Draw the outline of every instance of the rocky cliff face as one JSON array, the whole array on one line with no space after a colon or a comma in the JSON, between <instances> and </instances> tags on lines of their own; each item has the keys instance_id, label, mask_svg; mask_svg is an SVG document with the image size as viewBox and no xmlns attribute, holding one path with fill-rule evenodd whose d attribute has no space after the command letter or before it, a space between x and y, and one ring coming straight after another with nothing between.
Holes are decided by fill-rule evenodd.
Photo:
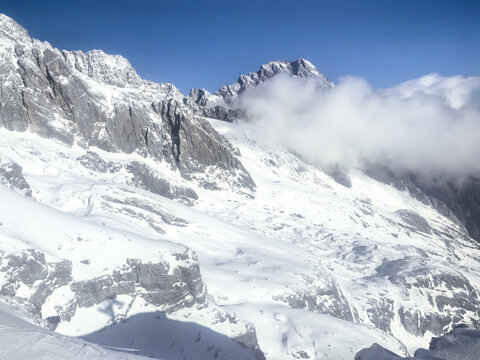
<instances>
[{"instance_id":1,"label":"rocky cliff face","mask_svg":"<svg viewBox=\"0 0 480 360\"><path fill-rule=\"evenodd\" d=\"M194 255L190 250L182 253L173 254L175 259L181 262L178 267L172 267L168 261L159 259L156 263L144 262L140 259L126 259L124 264L114 269L111 273L83 280L75 280L72 276L72 261L66 260L55 262L47 262L45 254L32 248L28 248L17 253L1 253L5 265L0 268L0 272L4 274L4 279L0 285L0 294L18 297L25 300L34 306L34 314L41 316L42 310L46 305L56 308L56 314L45 318L53 331L60 322L67 322L71 320L78 308L90 308L110 299L114 299L120 295L127 294L134 298L139 296L148 304L154 305L160 309L169 312L196 304L205 304L206 298L206 289L201 278L198 263ZM57 290L66 287L73 296L68 299L54 296ZM81 264L90 265L90 261L86 258ZM30 288L28 292L24 291L26 287Z\"/></svg>"},{"instance_id":2,"label":"rocky cliff face","mask_svg":"<svg viewBox=\"0 0 480 360\"><path fill-rule=\"evenodd\" d=\"M456 223L462 225L468 232L470 236L480 242L480 208L478 205L480 201L480 179L472 176L465 179L457 180L453 178L436 178L434 179L417 176L412 173L401 173L391 170L384 166L375 165L371 165L366 168L365 173L375 179L382 182L393 186L402 191L408 191L413 197L436 210Z\"/></svg>"},{"instance_id":3,"label":"rocky cliff face","mask_svg":"<svg viewBox=\"0 0 480 360\"><path fill-rule=\"evenodd\" d=\"M431 197L436 199L445 204L448 209L452 212L465 227L472 238L480 242L480 178L471 176L463 180L449 179L443 179L431 181L425 181L420 178L413 177L409 178L426 194Z\"/></svg>"},{"instance_id":4,"label":"rocky cliff face","mask_svg":"<svg viewBox=\"0 0 480 360\"><path fill-rule=\"evenodd\" d=\"M100 184L108 177L117 178L127 187L144 190L191 206L199 197L194 189L178 183L188 183L197 188L217 189L220 184L248 194L254 193L255 184L236 155L237 150L203 118L203 110L188 97L184 97L172 84L157 84L141 79L125 58L95 50L87 52L57 50L47 43L30 38L27 31L10 18L0 14L0 126L10 131L30 133L69 149L81 149L71 166L60 166L61 171L77 166L87 173L100 175ZM152 246L139 244L126 237L86 235L86 230L71 223L69 230L61 230L61 212L51 218L41 209L35 210L34 200L41 200L41 191L36 187L32 190L21 166L11 158L5 158L3 152L0 157L0 184L26 197L33 197L20 211L42 219L43 225L56 231L46 240L43 226L35 234L19 235L23 226L10 224L2 215L0 228L11 227L7 235L0 235L0 297L19 299L28 304L30 315L41 320L43 326L77 335L70 327L86 332L88 327L74 325L90 320L94 330L125 320L139 311L159 311L170 314L192 309L211 328L219 327L226 335L223 345L218 342L216 351L225 351L232 339L241 346L247 357L263 358L256 339L255 328L210 304L195 253L187 248L173 250L167 246L151 254ZM125 188L125 193L105 195L99 204L112 214L127 214L141 220L157 234L165 234L164 226L185 226L187 222L152 204L146 198L141 200ZM90 315L100 311L105 304L122 304L117 311L109 311L109 322ZM87 217L97 202L91 197L84 212L75 214ZM39 161L56 161L41 159L40 149L33 147L28 152ZM111 154L111 160L106 160L98 153ZM6 203L9 195L4 192L1 201Z\"/></svg>"},{"instance_id":5,"label":"rocky cliff face","mask_svg":"<svg viewBox=\"0 0 480 360\"><path fill-rule=\"evenodd\" d=\"M85 53L78 51L60 51L49 44L30 38L26 30L4 15L0 15L0 125L10 130L34 132L46 137L59 139L69 144L75 143L84 147L96 147L111 152L138 153L145 157L151 157L160 162L164 161L180 171L185 178L194 179L197 173L208 174L208 167L216 167L220 173L203 180L201 184L214 186L218 178L228 178L234 187L252 190L255 184L236 156L230 144L212 128L208 122L198 115L203 115L203 110L188 97L184 97L172 84L157 84L141 79L126 59L117 55L108 55L98 49Z\"/></svg>"}]
</instances>

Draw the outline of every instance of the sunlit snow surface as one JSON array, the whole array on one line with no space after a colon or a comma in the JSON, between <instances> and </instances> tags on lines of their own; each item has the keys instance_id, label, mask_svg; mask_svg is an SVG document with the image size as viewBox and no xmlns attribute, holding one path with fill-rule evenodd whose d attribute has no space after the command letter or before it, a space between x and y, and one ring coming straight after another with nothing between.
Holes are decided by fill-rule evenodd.
<instances>
[{"instance_id":1,"label":"sunlit snow surface","mask_svg":"<svg viewBox=\"0 0 480 360\"><path fill-rule=\"evenodd\" d=\"M11 252L29 246L43 251L54 259L72 260L74 279L82 279L100 275L131 253L146 259L168 258L168 253L187 246L196 253L212 306L202 310L181 309L165 316L171 324L170 340L183 333L178 321L212 329L211 341L224 341L225 336L234 337L237 330L227 323L215 324L215 313L210 309L218 307L255 326L260 347L267 359L321 358L352 359L357 351L375 342L399 354L427 345L433 333L416 336L406 331L399 316L399 308L414 310L421 314L440 313L437 296L455 297L454 289L442 285L429 287L407 286L419 274L424 280L435 274L447 274L464 279L478 291L480 284L480 251L458 226L428 207L392 187L377 182L359 172L351 171L352 187L348 188L338 184L324 173L304 163L293 155L262 143L262 134L248 124L211 121L212 125L240 150L240 159L258 186L254 194L233 193L227 189L212 191L188 183L166 165L145 160L173 184L191 186L200 197L192 207L130 186L128 172L100 173L85 168L76 159L86 153L85 148L72 147L28 133L15 133L0 128L0 158L2 162L14 161L23 168L23 174L32 190L33 200L0 187L0 241L2 250ZM127 314L131 320L116 325L99 337L85 339L118 348L134 348L132 331L142 335L141 324L151 330L143 338L143 347L160 357L182 359L180 344L171 352L151 349L168 345L154 331L165 331L165 326L150 323L156 308L122 295L116 299L88 308L79 308L70 322L60 322L56 332L72 336L84 336L104 327L112 317L125 312L125 304L133 303ZM432 229L432 233L420 232L404 222L397 211L404 209L416 212L427 220ZM143 159L137 155L105 153L91 148L105 160L120 163ZM179 219L180 223L165 223L158 214L135 206L139 201ZM371 310L383 307L390 309L389 330L381 331L382 323ZM189 358L195 358L195 344L179 339ZM223 354L235 358L245 358L245 354L233 346ZM44 318L56 314L48 299L41 311ZM462 320L469 323L479 318L473 311L465 309ZM95 239L97 252L77 238ZM50 297L70 296L68 289L59 288ZM141 322L144 313L152 315Z\"/></svg>"}]
</instances>

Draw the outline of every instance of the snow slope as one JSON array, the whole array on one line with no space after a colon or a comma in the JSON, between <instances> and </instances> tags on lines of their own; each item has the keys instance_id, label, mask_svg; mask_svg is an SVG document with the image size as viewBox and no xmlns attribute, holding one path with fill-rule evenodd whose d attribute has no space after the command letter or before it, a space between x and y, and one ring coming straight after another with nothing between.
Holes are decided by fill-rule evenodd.
<instances>
[{"instance_id":1,"label":"snow slope","mask_svg":"<svg viewBox=\"0 0 480 360\"><path fill-rule=\"evenodd\" d=\"M108 196L111 203L115 206L115 173L111 184L85 175L92 174L86 167L83 173L68 172L74 168L79 149L71 148L60 142L53 142L28 133L19 134L1 129L3 145L1 159L11 165L12 157L22 163L22 174L26 176L37 201L0 186L0 196L3 205L0 209L0 252L2 259L0 266L0 292L28 303L31 315L41 319L40 325L53 328L59 333L74 336L87 335L88 338L111 348L130 349L141 328L147 335L140 344L138 352L149 356L173 358L184 356L209 359L215 354L217 358L239 359L256 358L250 349L256 346L255 330L251 325L209 303L206 297L206 288L200 276L197 259L192 251L157 234L160 228L155 227L155 232L144 237L144 224L134 225L115 215L94 212L100 192ZM104 335L96 332L107 326L122 327L126 318L131 319L128 324L129 331L123 336L116 336L116 341L122 340L121 345L103 344ZM171 215L158 206L150 210L175 226L185 226L186 221ZM153 194L125 186L122 195L131 194L130 198L138 201ZM208 323L208 328L197 323ZM127 195L121 201L129 200Z\"/></svg>"},{"instance_id":2,"label":"snow slope","mask_svg":"<svg viewBox=\"0 0 480 360\"><path fill-rule=\"evenodd\" d=\"M179 358L195 345L196 325L209 341L221 349L226 358L233 358L227 339L244 337L254 325L259 347L267 359L321 358L350 359L362 348L375 342L399 354L427 345L432 335L443 332L457 322L477 323L478 319L479 250L462 228L408 195L357 172L351 172L352 188L344 187L322 172L304 163L293 155L261 143L262 132L248 124L211 121L212 125L229 139L241 154L240 158L258 186L255 194L232 193L229 189L209 190L190 183L198 198L192 206L133 187L125 168L132 161L142 160L136 155L115 154L89 148L118 171L102 172L80 161L88 150L42 138L34 134L0 130L0 157L4 164L18 164L36 202L2 188L2 201L12 205L2 207L1 220L2 250L8 244L12 252L30 246L46 253L49 261L71 259L74 279L79 280L111 272L127 257L137 256L145 261L174 260L166 254L193 249L209 296L208 305L186 305L165 314L162 309L127 293L91 306L79 307L70 320L60 321L56 331L68 335L83 336L90 341L117 348L129 348L139 328L151 329L155 316L169 319L171 342L180 343L174 352L164 352L166 343L139 341L141 354ZM40 313L44 319L56 315L58 300L72 295L66 286L55 290L42 307ZM147 158L147 162L177 187L187 184L177 171ZM186 327L186 340L176 340L178 322L194 323ZM23 285L15 295L28 299L29 293ZM414 222L404 214L416 214L427 223ZM89 239L94 249L77 239ZM116 325L97 334L97 330L112 324ZM125 306L135 298L134 302L126 313ZM166 333L163 324L156 331ZM153 315L143 319L144 311ZM247 359L253 353L243 353Z\"/></svg>"}]
</instances>

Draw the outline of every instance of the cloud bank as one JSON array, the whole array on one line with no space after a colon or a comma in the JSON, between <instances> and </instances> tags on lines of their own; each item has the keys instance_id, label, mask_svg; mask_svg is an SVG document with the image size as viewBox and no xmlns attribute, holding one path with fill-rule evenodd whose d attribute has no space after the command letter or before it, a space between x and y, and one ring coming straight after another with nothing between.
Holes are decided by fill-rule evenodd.
<instances>
[{"instance_id":1,"label":"cloud bank","mask_svg":"<svg viewBox=\"0 0 480 360\"><path fill-rule=\"evenodd\" d=\"M256 123L265 131L265 135L271 143L297 153L309 162L322 166L328 166L339 163L344 166L361 168L368 163L381 164L400 171L413 171L419 174L434 176L463 176L480 174L480 77L442 77L436 74L431 74L401 84L390 89L374 90L364 79L352 77L343 78L337 86L326 91L318 88L315 79L301 79L278 75L270 81L248 91L242 96L241 105L249 121Z\"/></svg>"}]
</instances>

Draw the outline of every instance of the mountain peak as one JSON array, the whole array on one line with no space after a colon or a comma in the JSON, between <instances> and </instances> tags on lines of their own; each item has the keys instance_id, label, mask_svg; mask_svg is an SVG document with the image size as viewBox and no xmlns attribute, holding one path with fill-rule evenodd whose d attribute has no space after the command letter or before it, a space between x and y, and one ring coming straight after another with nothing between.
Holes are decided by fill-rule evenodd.
<instances>
[{"instance_id":1,"label":"mountain peak","mask_svg":"<svg viewBox=\"0 0 480 360\"><path fill-rule=\"evenodd\" d=\"M292 77L305 78L316 78L321 82L321 86L326 89L332 87L333 83L319 72L317 68L310 62L302 58L300 58L294 61L273 61L263 65L260 68L257 72L252 72L246 75L242 75L238 78L237 82L227 86L222 87L213 94L223 97L229 104L229 100L225 97L235 97L250 87L258 85L268 80L281 73L286 74Z\"/></svg>"},{"instance_id":2,"label":"mountain peak","mask_svg":"<svg viewBox=\"0 0 480 360\"><path fill-rule=\"evenodd\" d=\"M292 69L297 76L307 77L308 76L317 76L321 75L317 68L310 62L308 60L301 58L300 58L295 61L291 63Z\"/></svg>"},{"instance_id":3,"label":"mountain peak","mask_svg":"<svg viewBox=\"0 0 480 360\"><path fill-rule=\"evenodd\" d=\"M124 87L128 85L140 86L143 81L127 59L120 55L114 55L108 54L101 50L91 50L85 53L78 51L63 51L63 54L68 63L77 70L100 82L108 85L112 85L120 87Z\"/></svg>"},{"instance_id":4,"label":"mountain peak","mask_svg":"<svg viewBox=\"0 0 480 360\"><path fill-rule=\"evenodd\" d=\"M31 39L27 31L15 21L11 18L4 14L0 13L0 39L7 39L16 42L31 42Z\"/></svg>"},{"instance_id":5,"label":"mountain peak","mask_svg":"<svg viewBox=\"0 0 480 360\"><path fill-rule=\"evenodd\" d=\"M198 104L210 108L220 106L229 109L235 109L238 104L238 97L247 89L261 84L269 80L279 74L285 74L291 77L298 78L312 78L317 80L320 88L327 89L334 86L330 80L321 74L315 66L307 60L299 57L296 61L285 61L277 60L262 65L258 71L240 75L236 82L222 87L212 94L203 89L192 89L189 96Z\"/></svg>"},{"instance_id":6,"label":"mountain peak","mask_svg":"<svg viewBox=\"0 0 480 360\"><path fill-rule=\"evenodd\" d=\"M255 73L260 77L259 79L263 77L268 79L279 73L286 73L294 77L317 77L321 75L317 68L310 62L302 58L300 58L294 61L279 61L279 60L270 62L261 66L260 70ZM247 76L252 76L254 73L251 73Z\"/></svg>"}]
</instances>

